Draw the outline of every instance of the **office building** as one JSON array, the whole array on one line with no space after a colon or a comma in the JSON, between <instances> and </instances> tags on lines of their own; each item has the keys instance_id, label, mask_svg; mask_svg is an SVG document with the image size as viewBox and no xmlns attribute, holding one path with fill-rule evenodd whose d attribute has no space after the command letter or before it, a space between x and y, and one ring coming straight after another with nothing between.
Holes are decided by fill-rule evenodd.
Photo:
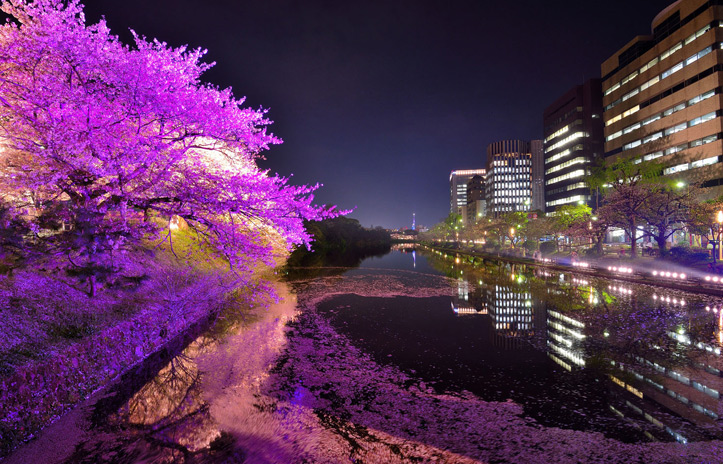
<instances>
[{"instance_id":1,"label":"office building","mask_svg":"<svg viewBox=\"0 0 723 464\"><path fill-rule=\"evenodd\" d=\"M487 179L486 183L487 209L487 214L496 217L509 212L530 211L531 204L532 160L531 145L529 141L513 140L506 140L490 144L487 148Z\"/></svg>"},{"instance_id":2,"label":"office building","mask_svg":"<svg viewBox=\"0 0 723 464\"><path fill-rule=\"evenodd\" d=\"M531 190L531 210L536 211L545 212L544 185L544 148L542 140L532 140L531 143L532 167Z\"/></svg>"},{"instance_id":3,"label":"office building","mask_svg":"<svg viewBox=\"0 0 723 464\"><path fill-rule=\"evenodd\" d=\"M723 75L723 55L720 48L723 38L723 3L719 0L679 0L662 11L652 20L652 35L636 37L602 64L605 147L605 156L608 163L622 157L631 159L638 163L656 160L664 165L664 175L693 183L701 183L705 197L714 197L723 193L723 131L721 123L721 87Z\"/></svg>"},{"instance_id":4,"label":"office building","mask_svg":"<svg viewBox=\"0 0 723 464\"><path fill-rule=\"evenodd\" d=\"M450 212L456 214L462 215L464 221L466 216L467 198L467 183L475 176L480 176L484 177L486 173L486 169L475 169L471 170L456 170L451 172L449 177L450 185Z\"/></svg>"},{"instance_id":5,"label":"office building","mask_svg":"<svg viewBox=\"0 0 723 464\"><path fill-rule=\"evenodd\" d=\"M592 208L596 208L596 195L592 193L584 180L590 173L591 166L602 157L604 140L603 132L601 79L590 79L584 83L573 87L546 108L543 115L544 157L544 194L545 210L548 214L552 214L563 205L586 203Z\"/></svg>"},{"instance_id":6,"label":"office building","mask_svg":"<svg viewBox=\"0 0 723 464\"><path fill-rule=\"evenodd\" d=\"M474 175L467 184L467 193L466 218L465 220L466 224L475 224L482 217L486 216L485 182L484 177L479 175Z\"/></svg>"}]
</instances>

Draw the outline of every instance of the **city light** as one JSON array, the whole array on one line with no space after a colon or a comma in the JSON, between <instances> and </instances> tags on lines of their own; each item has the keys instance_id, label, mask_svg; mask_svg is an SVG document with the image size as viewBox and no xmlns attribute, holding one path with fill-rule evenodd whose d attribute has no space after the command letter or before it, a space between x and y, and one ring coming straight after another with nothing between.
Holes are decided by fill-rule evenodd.
<instances>
[{"instance_id":1,"label":"city light","mask_svg":"<svg viewBox=\"0 0 723 464\"><path fill-rule=\"evenodd\" d=\"M608 271L620 273L625 274L631 274L633 273L633 269L629 267L619 266L621 267L615 266L608 266Z\"/></svg>"},{"instance_id":2,"label":"city light","mask_svg":"<svg viewBox=\"0 0 723 464\"><path fill-rule=\"evenodd\" d=\"M655 270L651 272L652 276L656 277L665 278L670 278L675 279L686 280L687 276L685 273L672 272L668 271L659 271Z\"/></svg>"}]
</instances>

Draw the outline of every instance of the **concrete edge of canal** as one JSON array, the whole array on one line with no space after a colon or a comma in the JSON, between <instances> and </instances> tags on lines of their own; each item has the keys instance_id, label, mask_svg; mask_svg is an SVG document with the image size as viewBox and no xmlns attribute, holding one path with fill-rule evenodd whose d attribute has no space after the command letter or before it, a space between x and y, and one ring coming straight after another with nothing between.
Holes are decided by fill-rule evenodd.
<instances>
[{"instance_id":1,"label":"concrete edge of canal","mask_svg":"<svg viewBox=\"0 0 723 464\"><path fill-rule=\"evenodd\" d=\"M445 253L459 255L486 260L494 260L549 269L564 272L573 272L586 275L607 278L627 282L705 294L715 296L723 296L723 276L707 275L696 269L688 268L684 271L677 271L673 272L663 269L656 270L651 267L642 270L635 261L627 261L623 264L611 265L604 264L599 260L581 260L576 263L567 264L554 259L546 258L542 261L524 257L507 255L499 253L495 254L481 252L476 250L455 249L427 243L420 243L422 246ZM641 263L648 265L654 261L646 260Z\"/></svg>"}]
</instances>

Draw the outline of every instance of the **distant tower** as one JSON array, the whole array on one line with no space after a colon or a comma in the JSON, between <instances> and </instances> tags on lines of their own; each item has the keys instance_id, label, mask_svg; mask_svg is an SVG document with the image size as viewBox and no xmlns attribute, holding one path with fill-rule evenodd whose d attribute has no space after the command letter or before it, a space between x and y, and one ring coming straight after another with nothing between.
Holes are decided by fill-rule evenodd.
<instances>
[{"instance_id":1,"label":"distant tower","mask_svg":"<svg viewBox=\"0 0 723 464\"><path fill-rule=\"evenodd\" d=\"M416 226L416 213L413 213L412 228L412 230L415 230Z\"/></svg>"}]
</instances>

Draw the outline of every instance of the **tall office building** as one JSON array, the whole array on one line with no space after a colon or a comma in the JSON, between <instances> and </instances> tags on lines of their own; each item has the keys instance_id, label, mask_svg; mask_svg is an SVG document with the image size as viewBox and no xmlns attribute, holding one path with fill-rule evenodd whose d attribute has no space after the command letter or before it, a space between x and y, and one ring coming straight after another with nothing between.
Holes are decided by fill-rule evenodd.
<instances>
[{"instance_id":1,"label":"tall office building","mask_svg":"<svg viewBox=\"0 0 723 464\"><path fill-rule=\"evenodd\" d=\"M652 35L636 37L602 64L606 162L610 162L621 157L631 157L636 163L656 159L665 165L664 174L692 182L700 182L709 198L723 193L723 140L721 87L723 79L723 53L720 46L723 41L723 3L719 0L679 0L658 14L652 21Z\"/></svg>"},{"instance_id":2,"label":"tall office building","mask_svg":"<svg viewBox=\"0 0 723 464\"><path fill-rule=\"evenodd\" d=\"M486 184L487 210L488 214L497 217L508 212L523 211L529 211L531 206L532 156L530 142L518 140L506 140L487 145L487 180Z\"/></svg>"},{"instance_id":3,"label":"tall office building","mask_svg":"<svg viewBox=\"0 0 723 464\"><path fill-rule=\"evenodd\" d=\"M546 212L544 193L544 149L542 140L533 140L530 142L531 146L532 164L531 195L531 209L535 211L541 211L542 213Z\"/></svg>"},{"instance_id":4,"label":"tall office building","mask_svg":"<svg viewBox=\"0 0 723 464\"><path fill-rule=\"evenodd\" d=\"M466 216L467 196L467 183L475 176L485 176L487 170L483 169L476 169L472 170L456 170L451 172L449 177L450 183L450 212L457 214L462 215L464 220Z\"/></svg>"},{"instance_id":5,"label":"tall office building","mask_svg":"<svg viewBox=\"0 0 723 464\"><path fill-rule=\"evenodd\" d=\"M486 215L485 181L484 176L479 175L475 175L468 181L467 188L466 224L474 224L482 217Z\"/></svg>"},{"instance_id":6,"label":"tall office building","mask_svg":"<svg viewBox=\"0 0 723 464\"><path fill-rule=\"evenodd\" d=\"M580 85L574 86L544 110L543 117L544 152L544 182L545 212L554 213L560 206L584 202L593 208L597 206L588 186L585 182L585 178L590 172L590 168L603 154L603 144L602 93L600 79L591 79Z\"/></svg>"}]
</instances>

